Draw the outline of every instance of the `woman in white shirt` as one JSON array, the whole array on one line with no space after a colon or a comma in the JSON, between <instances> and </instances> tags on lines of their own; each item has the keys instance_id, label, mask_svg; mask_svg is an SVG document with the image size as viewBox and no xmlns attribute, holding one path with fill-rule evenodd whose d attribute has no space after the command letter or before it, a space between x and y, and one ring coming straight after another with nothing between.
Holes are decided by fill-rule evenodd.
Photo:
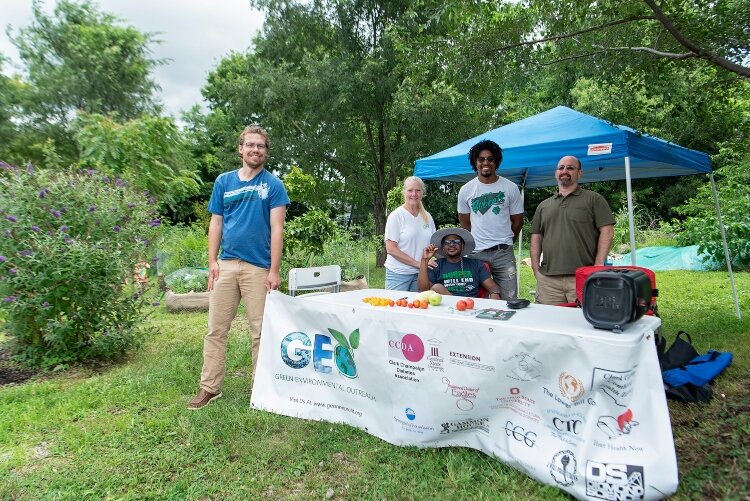
<instances>
[{"instance_id":1,"label":"woman in white shirt","mask_svg":"<svg viewBox=\"0 0 750 501\"><path fill-rule=\"evenodd\" d=\"M417 280L420 260L424 249L430 242L430 238L435 231L435 225L432 217L424 208L422 201L425 191L425 183L418 177L412 176L405 179L403 190L404 203L388 215L385 230L385 247L388 255L384 265L386 269L385 282L386 289L417 292Z\"/></svg>"}]
</instances>

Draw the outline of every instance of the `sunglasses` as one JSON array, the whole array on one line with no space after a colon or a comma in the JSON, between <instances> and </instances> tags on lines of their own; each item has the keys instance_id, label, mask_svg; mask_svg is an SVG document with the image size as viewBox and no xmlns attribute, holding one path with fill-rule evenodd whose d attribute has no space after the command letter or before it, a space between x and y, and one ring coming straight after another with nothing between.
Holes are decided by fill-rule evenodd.
<instances>
[{"instance_id":1,"label":"sunglasses","mask_svg":"<svg viewBox=\"0 0 750 501\"><path fill-rule=\"evenodd\" d=\"M446 239L442 241L442 245L446 246L447 245L460 245L464 242L460 239Z\"/></svg>"}]
</instances>

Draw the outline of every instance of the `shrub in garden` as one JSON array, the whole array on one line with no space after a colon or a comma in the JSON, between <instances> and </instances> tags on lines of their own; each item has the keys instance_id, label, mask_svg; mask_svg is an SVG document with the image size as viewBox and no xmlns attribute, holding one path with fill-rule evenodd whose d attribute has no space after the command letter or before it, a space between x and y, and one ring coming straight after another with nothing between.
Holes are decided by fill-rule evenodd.
<instances>
[{"instance_id":1,"label":"shrub in garden","mask_svg":"<svg viewBox=\"0 0 750 501\"><path fill-rule=\"evenodd\" d=\"M167 288L176 294L184 294L194 292L206 292L208 287L208 268L181 268L169 274L165 278Z\"/></svg>"},{"instance_id":2,"label":"shrub in garden","mask_svg":"<svg viewBox=\"0 0 750 501\"><path fill-rule=\"evenodd\" d=\"M717 190L729 249L734 270L750 271L750 155L743 158L731 158L727 165L717 171ZM699 244L699 252L707 254L705 261L719 263L723 268L725 260L722 240L710 184L699 187L698 193L677 211L688 217L682 222L683 232L680 236L682 245Z\"/></svg>"},{"instance_id":3,"label":"shrub in garden","mask_svg":"<svg viewBox=\"0 0 750 501\"><path fill-rule=\"evenodd\" d=\"M208 268L208 242L207 231L198 225L187 226L177 225L165 231L158 244L158 266L159 272L166 276L182 268Z\"/></svg>"},{"instance_id":4,"label":"shrub in garden","mask_svg":"<svg viewBox=\"0 0 750 501\"><path fill-rule=\"evenodd\" d=\"M0 276L0 305L6 310L4 328L11 339L17 358L33 365L47 367L88 360L116 358L139 343L141 336L143 295L124 283L132 277L134 266L140 258L147 257L151 243L158 235L160 224L153 199L146 194L134 192L120 179L99 174L91 170L77 173L15 168L1 163L0 178Z\"/></svg>"},{"instance_id":5,"label":"shrub in garden","mask_svg":"<svg viewBox=\"0 0 750 501\"><path fill-rule=\"evenodd\" d=\"M291 262L296 267L302 267L309 266L313 257L322 254L324 243L331 238L336 228L335 222L323 211L319 209L313 209L286 222L284 229L284 260Z\"/></svg>"}]
</instances>

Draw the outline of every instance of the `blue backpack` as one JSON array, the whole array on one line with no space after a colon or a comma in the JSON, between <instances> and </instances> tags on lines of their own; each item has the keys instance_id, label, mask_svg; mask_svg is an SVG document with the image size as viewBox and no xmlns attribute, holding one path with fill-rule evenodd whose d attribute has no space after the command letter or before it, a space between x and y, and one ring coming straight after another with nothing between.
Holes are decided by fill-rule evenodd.
<instances>
[{"instance_id":1,"label":"blue backpack","mask_svg":"<svg viewBox=\"0 0 750 501\"><path fill-rule=\"evenodd\" d=\"M727 367L732 363L733 354L729 352L719 352L715 350L709 350L705 355L700 355L692 345L692 340L687 333L681 330L668 350L664 351L665 340L657 344L657 350L662 371L664 386L667 398L685 402L702 402L709 401L712 397L712 389L709 383L714 379ZM682 334L687 340L681 339Z\"/></svg>"},{"instance_id":2,"label":"blue backpack","mask_svg":"<svg viewBox=\"0 0 750 501\"><path fill-rule=\"evenodd\" d=\"M664 382L672 387L677 387L689 383L699 386L705 385L710 382L732 363L733 355L731 352L721 352L714 350L709 350L706 354L698 356L694 358L680 367L662 372Z\"/></svg>"}]
</instances>

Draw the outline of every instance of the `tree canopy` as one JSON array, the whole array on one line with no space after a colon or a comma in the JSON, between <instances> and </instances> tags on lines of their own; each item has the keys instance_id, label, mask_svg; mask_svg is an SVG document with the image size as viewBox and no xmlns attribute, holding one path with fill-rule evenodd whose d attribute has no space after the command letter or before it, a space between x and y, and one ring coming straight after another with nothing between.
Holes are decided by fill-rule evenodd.
<instances>
[{"instance_id":1,"label":"tree canopy","mask_svg":"<svg viewBox=\"0 0 750 501\"><path fill-rule=\"evenodd\" d=\"M383 233L385 222L387 192L411 170L414 158L435 151L445 144L478 130L479 108L449 82L438 80L439 68L431 61L425 65L413 64L412 40L431 35L422 32L420 26L428 20L419 14L415 3L409 0L367 1L342 0L310 3L271 0L259 3L268 12L264 31L255 39L255 50L246 54L234 54L224 59L210 75L204 94L210 103L211 115L224 125L219 131L236 131L250 121L260 121L270 129L274 143L273 160L280 169L294 164L321 180L330 191L319 195L325 199L341 201L332 208L335 213L372 214L376 233ZM220 133L227 143L220 145L228 151L233 135Z\"/></svg>"},{"instance_id":2,"label":"tree canopy","mask_svg":"<svg viewBox=\"0 0 750 501\"><path fill-rule=\"evenodd\" d=\"M154 95L158 88L151 75L152 70L163 61L152 59L150 46L157 42L153 35L141 32L130 26L123 26L118 18L100 11L90 1L59 0L51 16L45 13L39 0L32 3L33 21L10 38L18 50L25 71L21 78L22 84L13 95L14 105L21 110L17 134L20 139L18 148L10 152L12 159L22 161L43 159L50 140L63 160L69 162L75 161L76 154L70 126L79 111L117 116L123 121L147 113L160 113L160 108Z\"/></svg>"}]
</instances>

